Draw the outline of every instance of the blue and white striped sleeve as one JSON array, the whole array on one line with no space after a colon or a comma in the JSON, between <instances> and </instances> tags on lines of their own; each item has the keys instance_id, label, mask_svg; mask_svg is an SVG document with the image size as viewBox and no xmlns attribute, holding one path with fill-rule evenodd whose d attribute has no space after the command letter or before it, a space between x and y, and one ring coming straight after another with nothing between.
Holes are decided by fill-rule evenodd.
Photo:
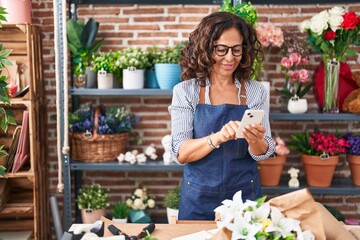
<instances>
[{"instance_id":1,"label":"blue and white striped sleeve","mask_svg":"<svg viewBox=\"0 0 360 240\"><path fill-rule=\"evenodd\" d=\"M185 141L193 138L193 124L195 108L196 104L194 99L196 95L195 92L196 88L195 87L192 80L188 80L190 81L185 81L178 84L174 87L173 92L172 103L169 107L169 111L171 116L171 134L172 138L171 147L171 156L172 160L180 164L178 160L178 153L180 148Z\"/></svg>"}]
</instances>

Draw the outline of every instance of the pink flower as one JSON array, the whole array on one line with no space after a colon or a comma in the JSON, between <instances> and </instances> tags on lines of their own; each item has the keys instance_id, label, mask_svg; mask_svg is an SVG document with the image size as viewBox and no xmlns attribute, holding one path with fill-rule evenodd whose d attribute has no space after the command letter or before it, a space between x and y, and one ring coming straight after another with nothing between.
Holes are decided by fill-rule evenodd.
<instances>
[{"instance_id":1,"label":"pink flower","mask_svg":"<svg viewBox=\"0 0 360 240\"><path fill-rule=\"evenodd\" d=\"M280 137L276 137L274 140L275 144L275 154L280 155L288 155L290 152L288 148L285 144L285 143Z\"/></svg>"},{"instance_id":2,"label":"pink flower","mask_svg":"<svg viewBox=\"0 0 360 240\"><path fill-rule=\"evenodd\" d=\"M276 47L281 47L284 41L284 37L281 28L275 26L274 24L270 23L266 23L264 24L258 24L256 27L257 36L260 42L263 47L267 47L271 45L278 46Z\"/></svg>"},{"instance_id":3,"label":"pink flower","mask_svg":"<svg viewBox=\"0 0 360 240\"><path fill-rule=\"evenodd\" d=\"M298 53L291 53L289 56L289 57L295 65L299 65L301 61L301 55Z\"/></svg>"},{"instance_id":4,"label":"pink flower","mask_svg":"<svg viewBox=\"0 0 360 240\"><path fill-rule=\"evenodd\" d=\"M286 57L283 57L281 60L281 65L286 68L288 68L292 66L293 66L293 62L290 58Z\"/></svg>"},{"instance_id":5,"label":"pink flower","mask_svg":"<svg viewBox=\"0 0 360 240\"><path fill-rule=\"evenodd\" d=\"M309 71L305 69L300 69L299 72L299 78L302 83L304 83L308 80L309 76Z\"/></svg>"},{"instance_id":6,"label":"pink flower","mask_svg":"<svg viewBox=\"0 0 360 240\"><path fill-rule=\"evenodd\" d=\"M289 72L288 70L288 75L294 83L295 82L299 79L299 71L297 70L290 70Z\"/></svg>"}]
</instances>

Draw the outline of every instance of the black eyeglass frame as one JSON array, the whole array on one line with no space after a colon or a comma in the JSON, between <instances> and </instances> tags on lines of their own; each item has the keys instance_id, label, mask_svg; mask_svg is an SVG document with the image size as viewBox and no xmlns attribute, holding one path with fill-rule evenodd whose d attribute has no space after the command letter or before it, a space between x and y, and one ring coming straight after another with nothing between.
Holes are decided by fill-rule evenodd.
<instances>
[{"instance_id":1,"label":"black eyeglass frame","mask_svg":"<svg viewBox=\"0 0 360 240\"><path fill-rule=\"evenodd\" d=\"M217 54L220 57L226 56L228 53L230 48L231 50L231 52L234 57L238 57L242 56L244 49L248 48L247 47L247 45L239 44L235 45L231 47L223 44L218 44L213 46L216 56ZM226 54L221 55L220 56L216 50L216 48L219 46L221 46L226 48L225 53ZM237 55L234 54L233 49L234 48L239 47L237 46L242 46L242 50L241 54Z\"/></svg>"}]
</instances>

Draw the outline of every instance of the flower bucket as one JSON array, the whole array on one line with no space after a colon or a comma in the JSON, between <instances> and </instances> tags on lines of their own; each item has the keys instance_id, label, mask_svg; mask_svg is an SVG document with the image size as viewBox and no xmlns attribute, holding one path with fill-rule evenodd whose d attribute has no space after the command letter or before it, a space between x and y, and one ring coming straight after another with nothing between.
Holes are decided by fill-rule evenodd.
<instances>
[{"instance_id":1,"label":"flower bucket","mask_svg":"<svg viewBox=\"0 0 360 240\"><path fill-rule=\"evenodd\" d=\"M127 69L123 69L123 88L126 89L140 89L144 88L144 80L145 70L143 69L137 69L133 67L131 67Z\"/></svg>"},{"instance_id":2,"label":"flower bucket","mask_svg":"<svg viewBox=\"0 0 360 240\"><path fill-rule=\"evenodd\" d=\"M347 154L346 157L347 162L349 163L349 168L350 166L352 180L354 185L359 186L360 186L360 155L355 155Z\"/></svg>"},{"instance_id":3,"label":"flower bucket","mask_svg":"<svg viewBox=\"0 0 360 240\"><path fill-rule=\"evenodd\" d=\"M308 185L314 187L330 187L331 183L336 167L339 161L339 156L331 156L325 157L309 155L301 155L301 160L303 163L305 172L306 180Z\"/></svg>"},{"instance_id":4,"label":"flower bucket","mask_svg":"<svg viewBox=\"0 0 360 240\"><path fill-rule=\"evenodd\" d=\"M146 212L147 211L141 210L134 210L130 209L129 212L129 216L132 223L150 223L151 221L151 219Z\"/></svg>"},{"instance_id":5,"label":"flower bucket","mask_svg":"<svg viewBox=\"0 0 360 240\"><path fill-rule=\"evenodd\" d=\"M173 89L173 88L176 84L180 82L180 80L181 68L179 64L155 64L155 72L158 83L160 87L160 89Z\"/></svg>"},{"instance_id":6,"label":"flower bucket","mask_svg":"<svg viewBox=\"0 0 360 240\"><path fill-rule=\"evenodd\" d=\"M258 161L257 163L259 167L260 182L262 186L275 186L279 185L280 180L282 171L286 161L286 155L281 155L283 156L278 156L262 161Z\"/></svg>"}]
</instances>

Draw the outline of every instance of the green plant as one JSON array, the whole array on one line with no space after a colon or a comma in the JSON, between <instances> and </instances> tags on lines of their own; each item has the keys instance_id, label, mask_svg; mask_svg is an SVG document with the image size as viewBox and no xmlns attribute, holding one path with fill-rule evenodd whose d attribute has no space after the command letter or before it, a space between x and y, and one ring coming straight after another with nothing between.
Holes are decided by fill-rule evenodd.
<instances>
[{"instance_id":1,"label":"green plant","mask_svg":"<svg viewBox=\"0 0 360 240\"><path fill-rule=\"evenodd\" d=\"M247 2L245 1L241 3L237 3L234 7L231 0L224 0L222 5L220 11L229 12L234 14L242 18L247 22L254 26L257 22L258 18L257 12L251 3L252 2Z\"/></svg>"},{"instance_id":2,"label":"green plant","mask_svg":"<svg viewBox=\"0 0 360 240\"><path fill-rule=\"evenodd\" d=\"M179 209L180 203L180 187L177 187L177 188L169 190L165 195L164 200L165 204L165 207L173 209Z\"/></svg>"},{"instance_id":3,"label":"green plant","mask_svg":"<svg viewBox=\"0 0 360 240\"><path fill-rule=\"evenodd\" d=\"M1 106L0 107L0 128L5 132L7 131L8 125L16 125L15 118L15 117L12 111ZM9 91L7 86L6 77L6 76L2 75L4 76L0 76L0 99L5 105L7 105L11 106L11 102L9 96L8 98ZM7 49L3 51L3 47L1 43L0 44L0 75L1 75L3 69L7 66L13 65L12 64L12 63L8 58L12 50ZM5 16L7 13L4 8L0 7L0 27L2 27L2 21L6 21L6 17ZM2 157L7 156L7 152L3 150L4 146L0 145L0 157ZM4 176L6 173L6 169L2 166L0 164L0 175Z\"/></svg>"},{"instance_id":4,"label":"green plant","mask_svg":"<svg viewBox=\"0 0 360 240\"><path fill-rule=\"evenodd\" d=\"M112 212L112 214L114 218L123 219L128 217L129 213L129 208L126 204L126 203L119 201L114 206Z\"/></svg>"},{"instance_id":5,"label":"green plant","mask_svg":"<svg viewBox=\"0 0 360 240\"><path fill-rule=\"evenodd\" d=\"M122 54L120 51L111 51L107 52L100 52L97 54L93 55L92 59L92 63L93 71L97 72L101 70L103 70L107 72L108 73L115 73L120 70L120 64L119 60Z\"/></svg>"},{"instance_id":6,"label":"green plant","mask_svg":"<svg viewBox=\"0 0 360 240\"><path fill-rule=\"evenodd\" d=\"M183 48L187 43L188 42L181 42L181 43L173 47L168 47L160 51L158 58L155 58L153 62L156 64L157 63L162 63L177 64L181 57L181 52Z\"/></svg>"},{"instance_id":7,"label":"green plant","mask_svg":"<svg viewBox=\"0 0 360 240\"><path fill-rule=\"evenodd\" d=\"M72 54L74 75L78 76L80 74L85 72L85 67L89 66L91 58L94 53L98 51L102 44L104 39L102 39L95 41L99 26L99 23L92 18L91 18L85 23L79 20L68 20L67 25L67 31L68 47Z\"/></svg>"},{"instance_id":8,"label":"green plant","mask_svg":"<svg viewBox=\"0 0 360 240\"><path fill-rule=\"evenodd\" d=\"M134 68L139 69L145 69L151 67L151 64L148 57L149 53L145 50L138 48L137 48L130 47L124 50L123 50L118 60L119 62L119 68L122 69Z\"/></svg>"},{"instance_id":9,"label":"green plant","mask_svg":"<svg viewBox=\"0 0 360 240\"><path fill-rule=\"evenodd\" d=\"M88 209L97 210L105 208L109 206L109 201L108 203L109 198L107 192L108 191L99 184L92 184L91 186L84 188L79 189L78 195L76 200L79 209Z\"/></svg>"}]
</instances>

